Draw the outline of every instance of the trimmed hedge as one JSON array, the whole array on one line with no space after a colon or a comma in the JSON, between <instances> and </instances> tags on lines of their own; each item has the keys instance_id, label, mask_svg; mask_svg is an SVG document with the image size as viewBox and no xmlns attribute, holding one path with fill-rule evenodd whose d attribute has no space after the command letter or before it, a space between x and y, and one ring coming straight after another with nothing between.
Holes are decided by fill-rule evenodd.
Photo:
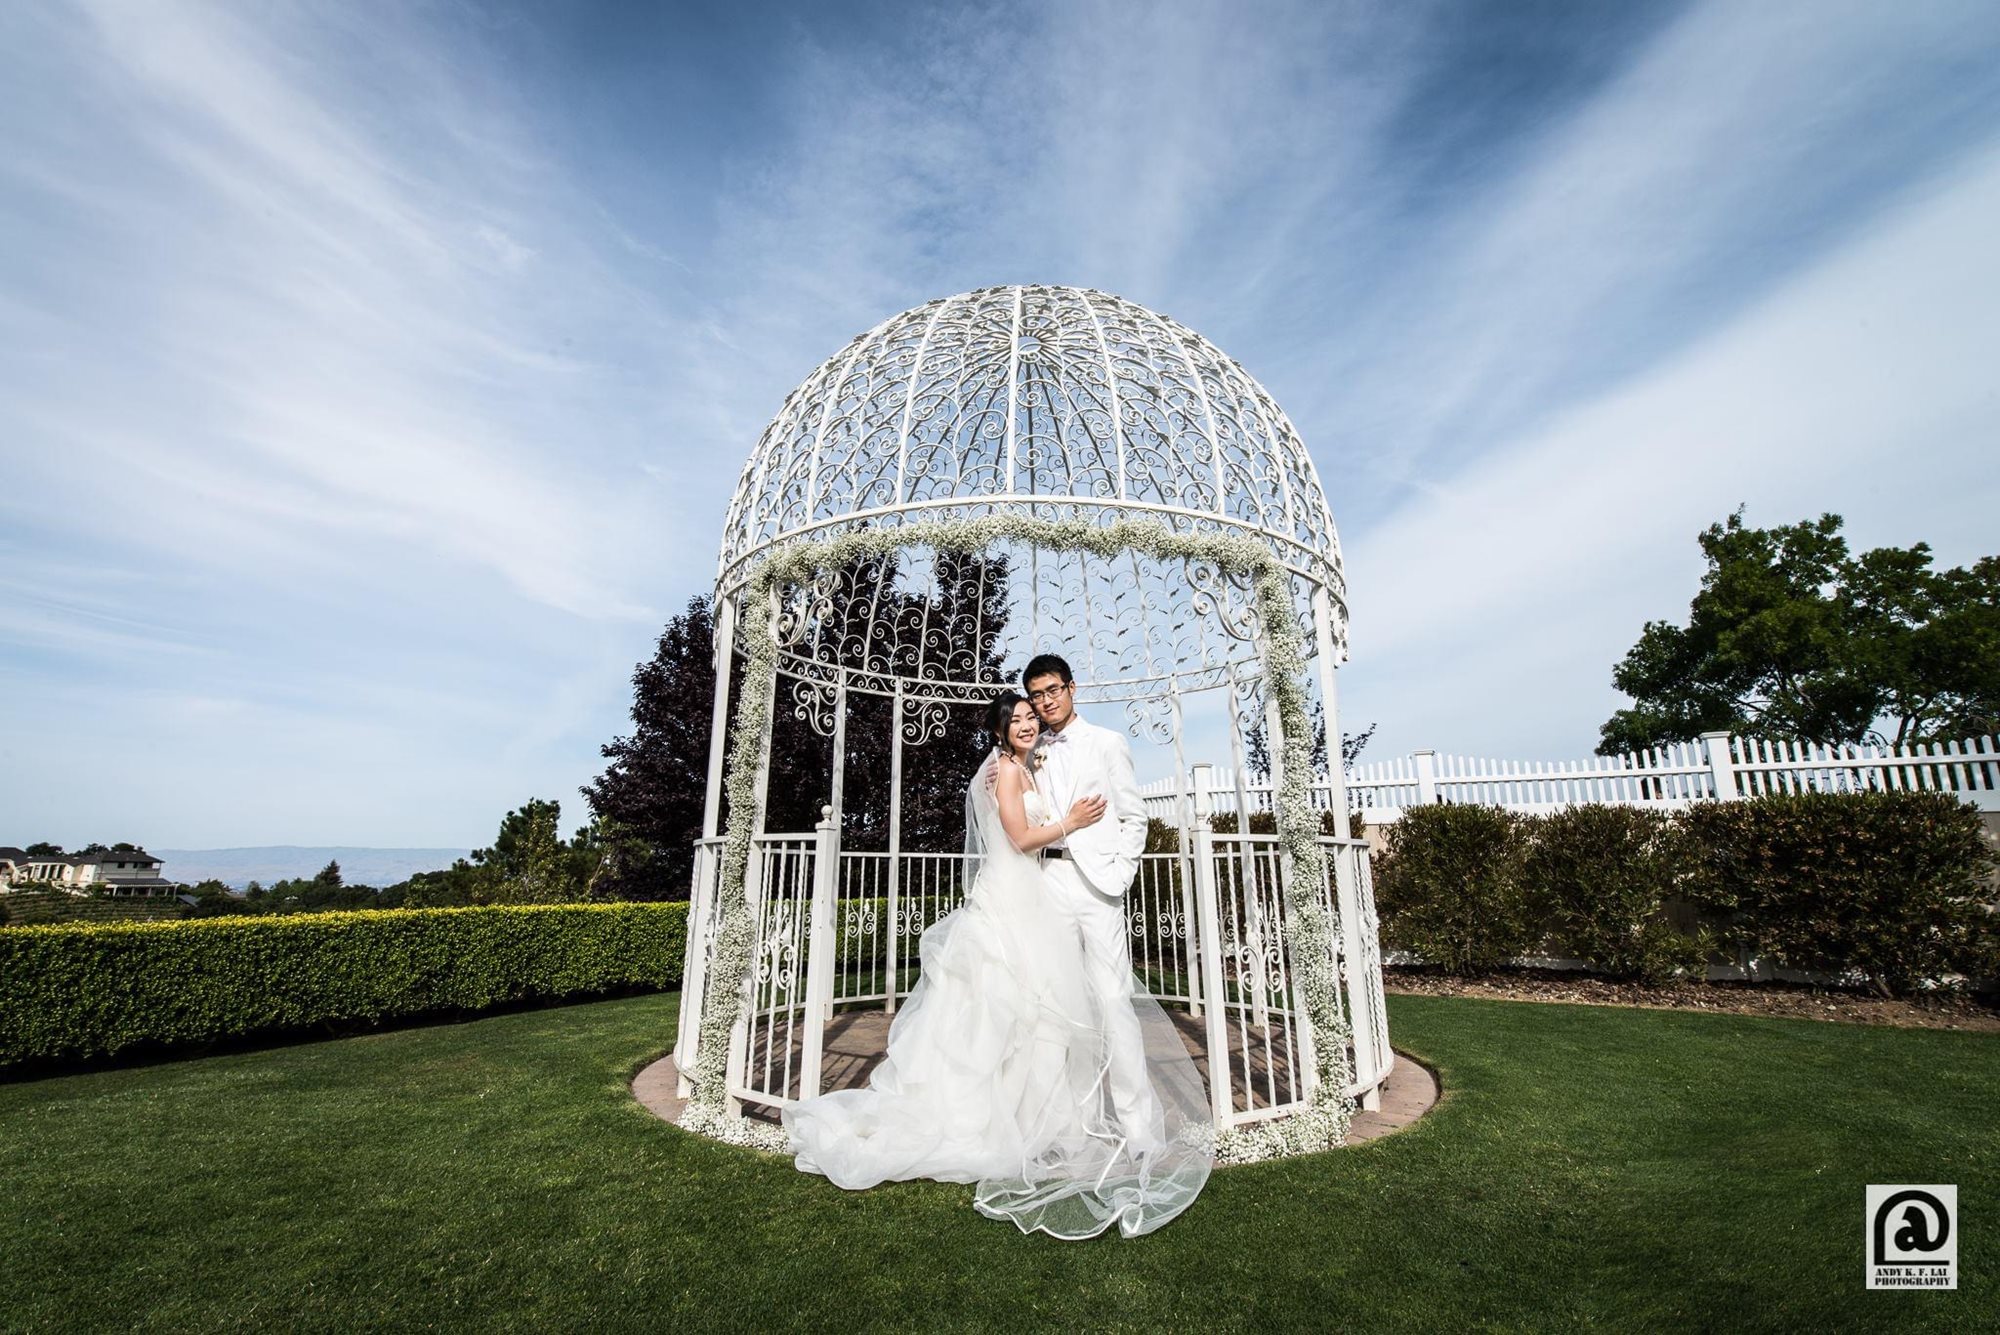
<instances>
[{"instance_id":1,"label":"trimmed hedge","mask_svg":"<svg viewBox=\"0 0 2000 1335\"><path fill-rule=\"evenodd\" d=\"M1391 827L1375 875L1384 940L1454 974L1484 973L1547 943L1601 973L1653 982L1700 969L1715 946L1738 947L1785 967L1832 974L1857 973L1883 995L1895 995L1961 975L1978 982L2000 975L2000 913L1993 907L1996 854L1985 844L1978 810L1945 793L1785 794L1695 805L1670 818L1633 808L1587 803L1535 819L1469 803L1414 807ZM1668 923L1673 898L1701 911L1721 928L1684 931Z\"/></svg>"},{"instance_id":2,"label":"trimmed hedge","mask_svg":"<svg viewBox=\"0 0 2000 1335\"><path fill-rule=\"evenodd\" d=\"M1550 928L1554 951L1582 960L1591 970L1619 979L1658 985L1680 974L1701 978L1715 942L1708 928L1683 933L1666 910L1688 856L1683 831L1663 812L1621 805L1581 804L1529 819L1521 829L1526 841L1523 873L1529 902Z\"/></svg>"},{"instance_id":3,"label":"trimmed hedge","mask_svg":"<svg viewBox=\"0 0 2000 1335\"><path fill-rule=\"evenodd\" d=\"M1530 951L1539 942L1541 917L1529 897L1523 872L1525 817L1498 807L1447 803L1413 807L1386 830L1384 855L1374 871L1374 884L1384 936L1455 976L1471 976L1493 970Z\"/></svg>"},{"instance_id":4,"label":"trimmed hedge","mask_svg":"<svg viewBox=\"0 0 2000 1335\"><path fill-rule=\"evenodd\" d=\"M1706 911L1729 914L1732 933L1752 950L1793 969L1857 971L1884 997L1905 994L1952 973L1989 978L2000 972L2000 922L1990 878L1996 860L1976 809L1948 794L1921 792L1770 795L1742 802L1698 804L1680 817L1690 850L1684 894Z\"/></svg>"},{"instance_id":5,"label":"trimmed hedge","mask_svg":"<svg viewBox=\"0 0 2000 1335\"><path fill-rule=\"evenodd\" d=\"M509 1001L559 998L631 986L674 987L681 977L687 922L686 903L614 903L351 911L145 923L34 926L0 929L0 1065L106 1056L136 1049L280 1032L337 1021L374 1021L437 1012L478 1010Z\"/></svg>"}]
</instances>

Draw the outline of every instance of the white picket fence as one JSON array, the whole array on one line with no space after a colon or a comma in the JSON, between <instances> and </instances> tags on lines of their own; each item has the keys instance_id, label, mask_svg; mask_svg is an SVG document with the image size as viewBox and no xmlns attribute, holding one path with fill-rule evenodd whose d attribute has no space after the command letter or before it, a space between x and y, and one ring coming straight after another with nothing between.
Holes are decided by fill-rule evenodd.
<instances>
[{"instance_id":1,"label":"white picket fence","mask_svg":"<svg viewBox=\"0 0 2000 1335\"><path fill-rule=\"evenodd\" d=\"M1409 807L1443 801L1491 805L1535 814L1586 802L1676 809L1704 799L1730 800L1772 793L1878 791L1934 791L1951 793L1987 812L2000 811L2000 737L1899 747L1775 742L1714 731L1693 742L1673 744L1626 756L1552 762L1501 761L1419 751L1405 757L1355 766L1346 777L1347 803L1371 824L1394 822ZM1196 765L1207 772L1190 780L1206 788L1216 811L1236 811L1240 794L1252 811L1270 810L1270 785L1263 777ZM1177 783L1171 776L1142 787L1149 815L1172 821L1178 808ZM1322 775L1314 790L1316 804L1330 806L1333 791Z\"/></svg>"}]
</instances>

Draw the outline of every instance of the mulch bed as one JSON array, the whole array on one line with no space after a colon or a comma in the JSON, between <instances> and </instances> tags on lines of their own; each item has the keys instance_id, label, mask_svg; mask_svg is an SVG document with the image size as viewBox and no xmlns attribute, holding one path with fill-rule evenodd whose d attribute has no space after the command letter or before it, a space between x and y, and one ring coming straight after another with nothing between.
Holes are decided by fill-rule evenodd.
<instances>
[{"instance_id":1,"label":"mulch bed","mask_svg":"<svg viewBox=\"0 0 2000 1335\"><path fill-rule=\"evenodd\" d=\"M1655 987L1613 981L1562 970L1540 969L1506 970L1463 980L1416 968L1385 967L1384 988L1389 993L1701 1011L1822 1020L1846 1023L2000 1033L2000 1006L1959 993L1890 1000L1855 991L1781 982L1682 982Z\"/></svg>"}]
</instances>

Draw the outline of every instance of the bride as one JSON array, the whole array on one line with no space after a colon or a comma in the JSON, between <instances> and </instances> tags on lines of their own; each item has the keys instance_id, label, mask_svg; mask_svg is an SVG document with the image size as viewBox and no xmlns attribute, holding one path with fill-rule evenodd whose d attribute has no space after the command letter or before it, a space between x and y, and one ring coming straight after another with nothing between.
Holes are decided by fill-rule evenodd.
<instances>
[{"instance_id":1,"label":"bride","mask_svg":"<svg viewBox=\"0 0 2000 1335\"><path fill-rule=\"evenodd\" d=\"M910 1177L976 1183L975 1206L984 1214L1069 1240L1095 1236L1114 1224L1128 1238L1160 1228L1192 1203L1212 1168L1213 1130L1203 1084L1169 1018L1134 977L1129 1002L1144 1038L1151 1097L1121 1124L1108 1092L1108 1017L1084 980L1085 957L1076 928L1046 907L1039 850L1104 816L1104 799L1088 796L1061 814L1052 813L1036 790L1030 765L1040 723L1027 700L1010 691L990 704L985 724L996 745L971 780L967 795L968 892L964 905L925 930L920 943L921 976L891 1025L886 1055L863 1089L837 1091L789 1105L781 1114L799 1168L853 1190Z\"/></svg>"}]
</instances>

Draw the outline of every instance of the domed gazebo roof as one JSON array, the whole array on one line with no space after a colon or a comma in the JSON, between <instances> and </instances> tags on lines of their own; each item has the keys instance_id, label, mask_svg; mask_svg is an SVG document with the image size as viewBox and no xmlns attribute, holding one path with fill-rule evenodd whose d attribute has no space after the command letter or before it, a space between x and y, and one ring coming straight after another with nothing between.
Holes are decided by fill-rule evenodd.
<instances>
[{"instance_id":1,"label":"domed gazebo roof","mask_svg":"<svg viewBox=\"0 0 2000 1335\"><path fill-rule=\"evenodd\" d=\"M1276 402L1244 368L1194 331L1134 303L1093 289L1008 285L942 298L885 320L822 364L788 399L760 438L744 469L724 523L717 598L737 596L761 553L796 537L824 538L858 526L978 518L1004 510L1049 519L1151 518L1176 529L1237 532L1261 540L1295 574L1304 603L1314 587L1329 592L1339 644L1345 611L1338 542L1328 504L1306 447ZM1114 699L1156 697L1174 680L1184 687L1216 685L1249 659L1240 604L1213 570L1134 559L1119 566L1021 551L1010 553L1008 653L1047 647L1053 627L1071 648L1089 630L1075 661L1080 677ZM836 673L863 690L888 690L896 677L936 698L968 698L991 687L990 673L971 663L930 662L921 652L858 672L851 662ZM801 643L789 657L796 675L830 683L831 654ZM906 563L889 575L908 586L938 572ZM1190 624L1189 604L1213 624L1206 630ZM856 587L842 591L841 602L871 596Z\"/></svg>"}]
</instances>

